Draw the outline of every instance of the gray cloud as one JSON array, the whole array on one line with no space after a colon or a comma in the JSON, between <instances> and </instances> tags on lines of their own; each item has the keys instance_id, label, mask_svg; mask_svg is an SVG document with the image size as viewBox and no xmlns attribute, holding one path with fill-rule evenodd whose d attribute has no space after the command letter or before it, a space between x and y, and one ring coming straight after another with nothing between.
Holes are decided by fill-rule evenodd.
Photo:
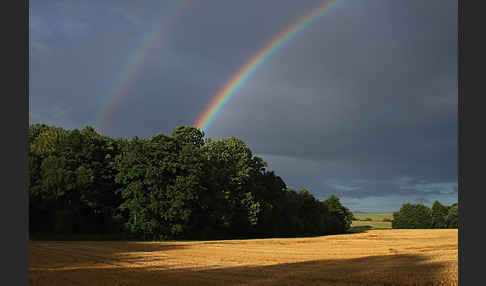
<instances>
[{"instance_id":1,"label":"gray cloud","mask_svg":"<svg viewBox=\"0 0 486 286\"><path fill-rule=\"evenodd\" d=\"M457 3L453 1L360 1L342 0L324 15L285 44L256 70L216 116L206 134L213 138L235 136L241 138L258 154L292 187L308 189L319 197L336 193L356 209L390 210L399 208L403 201L440 198L448 202L457 199L457 109ZM93 125L109 104L113 104L105 133L114 137L152 136L160 132L169 133L178 125L190 125L202 112L216 92L246 60L299 15L305 13L321 1L262 1L256 6L250 2L216 1L144 1L143 6L130 1L43 1L30 4L30 122L48 123L70 128ZM110 98L128 77L129 82L117 96Z\"/></svg>"}]
</instances>

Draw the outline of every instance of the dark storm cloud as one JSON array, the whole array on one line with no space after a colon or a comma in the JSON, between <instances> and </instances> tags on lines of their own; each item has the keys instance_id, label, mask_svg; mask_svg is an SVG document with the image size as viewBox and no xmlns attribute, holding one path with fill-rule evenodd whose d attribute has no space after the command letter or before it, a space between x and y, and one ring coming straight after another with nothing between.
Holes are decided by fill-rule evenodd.
<instances>
[{"instance_id":1,"label":"dark storm cloud","mask_svg":"<svg viewBox=\"0 0 486 286\"><path fill-rule=\"evenodd\" d=\"M457 199L457 141L457 3L453 1L359 1L343 0L278 50L241 87L215 118L206 135L214 138L234 136L241 138L281 176L287 184L295 188L307 188L319 197L338 194L355 209L389 210L398 208L403 200L423 198L428 202L438 198L451 202ZM119 137L150 137L160 132L169 133L178 125L190 125L203 111L221 85L265 43L320 1L259 1L258 4L244 1L144 1L143 5L130 1L38 1L30 4L30 121L75 128L93 125L130 65L153 34L161 29L165 19L170 20L159 41L155 43L132 82L115 101L116 105L109 117L107 135Z\"/></svg>"},{"instance_id":2,"label":"dark storm cloud","mask_svg":"<svg viewBox=\"0 0 486 286\"><path fill-rule=\"evenodd\" d=\"M325 162L332 162L341 167L338 176L348 179L363 176L374 178L396 178L407 176L454 181L457 173L457 135L456 12L454 2L433 2L421 3L410 1L397 3L368 1L364 4L345 3L333 14L325 15L317 28L311 29L295 42L291 42L252 78L220 115L221 120L214 122L210 133L237 134L259 153L302 158L319 162L315 168L324 171L322 176L334 173L332 168L326 168ZM357 196L387 193L401 194L403 190L394 188L386 181L381 185L363 187L354 191ZM319 183L312 183L310 189L320 189Z\"/></svg>"}]
</instances>

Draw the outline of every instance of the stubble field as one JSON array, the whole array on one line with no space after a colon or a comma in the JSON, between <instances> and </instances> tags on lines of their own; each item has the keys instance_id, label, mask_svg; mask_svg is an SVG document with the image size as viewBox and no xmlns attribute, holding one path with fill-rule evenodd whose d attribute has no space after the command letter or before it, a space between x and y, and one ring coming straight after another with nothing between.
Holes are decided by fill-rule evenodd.
<instances>
[{"instance_id":1,"label":"stubble field","mask_svg":"<svg viewBox=\"0 0 486 286\"><path fill-rule=\"evenodd\" d=\"M306 238L294 238L182 242L33 242L29 243L30 260L29 271L30 285L280 285L457 285L458 253L458 229L432 229L430 230L375 230L359 233Z\"/></svg>"}]
</instances>

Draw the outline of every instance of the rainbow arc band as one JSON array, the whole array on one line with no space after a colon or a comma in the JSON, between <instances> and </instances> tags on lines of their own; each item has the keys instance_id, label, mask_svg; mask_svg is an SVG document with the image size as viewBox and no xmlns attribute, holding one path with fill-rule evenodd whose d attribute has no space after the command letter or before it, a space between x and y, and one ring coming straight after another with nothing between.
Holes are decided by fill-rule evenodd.
<instances>
[{"instance_id":1,"label":"rainbow arc band","mask_svg":"<svg viewBox=\"0 0 486 286\"><path fill-rule=\"evenodd\" d=\"M173 0L166 3L168 5L161 12L160 20L151 32L146 35L140 45L140 48L136 49L128 62L124 66L111 90L102 107L95 118L95 125L98 132L102 132L109 124L112 116L118 108L122 98L131 94L128 91L143 70L144 65L148 62L149 56L155 49L168 35L171 27L175 24L178 19L182 17L185 10L189 7L190 0Z\"/></svg>"},{"instance_id":2,"label":"rainbow arc band","mask_svg":"<svg viewBox=\"0 0 486 286\"><path fill-rule=\"evenodd\" d=\"M247 60L244 65L239 68L222 86L217 92L202 114L198 117L194 124L196 128L206 131L207 129L218 113L233 95L234 96L243 83L273 54L300 31L311 25L317 19L332 7L336 6L339 0L327 1L314 7L311 11L301 18L294 22L264 45Z\"/></svg>"}]
</instances>

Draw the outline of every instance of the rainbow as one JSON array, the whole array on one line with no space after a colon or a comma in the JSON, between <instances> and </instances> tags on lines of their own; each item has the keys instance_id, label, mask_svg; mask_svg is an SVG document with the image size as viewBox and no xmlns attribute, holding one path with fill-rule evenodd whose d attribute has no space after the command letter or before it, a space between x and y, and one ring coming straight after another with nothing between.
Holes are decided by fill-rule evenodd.
<instances>
[{"instance_id":1,"label":"rainbow","mask_svg":"<svg viewBox=\"0 0 486 286\"><path fill-rule=\"evenodd\" d=\"M168 31L171 25L175 22L174 20L181 16L181 12L186 8L189 1L185 0L173 0L169 5L161 16L161 20L159 24L155 26L152 32L146 35L142 41L139 50L138 48L130 58L131 60L126 63L118 76L113 88L109 91L109 95L106 99L102 107L95 118L95 126L98 132L101 132L108 127L112 115L118 107L122 98L127 96L129 93L127 92L142 71L148 57L157 45L157 43L161 42L163 37Z\"/></svg>"},{"instance_id":2,"label":"rainbow","mask_svg":"<svg viewBox=\"0 0 486 286\"><path fill-rule=\"evenodd\" d=\"M338 2L338 0L331 0L320 4L315 7L308 13L288 26L273 38L247 60L244 65L235 72L222 86L207 106L204 111L194 123L195 127L205 131L218 113L229 99L236 93L241 85L255 72L258 67L281 47L292 38L300 31L311 25L317 19L321 16Z\"/></svg>"}]
</instances>

